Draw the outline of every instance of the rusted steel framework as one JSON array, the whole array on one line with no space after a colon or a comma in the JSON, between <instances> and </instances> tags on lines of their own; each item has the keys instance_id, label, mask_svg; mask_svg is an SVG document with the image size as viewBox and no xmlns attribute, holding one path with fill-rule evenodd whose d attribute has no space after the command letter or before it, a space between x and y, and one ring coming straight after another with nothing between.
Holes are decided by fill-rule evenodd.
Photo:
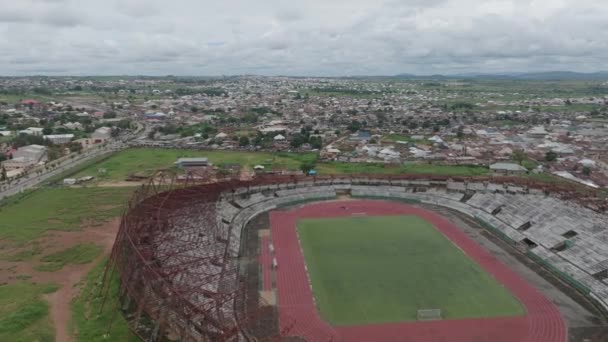
<instances>
[{"instance_id":1,"label":"rusted steel framework","mask_svg":"<svg viewBox=\"0 0 608 342\"><path fill-rule=\"evenodd\" d=\"M138 190L129 203L126 213L123 217L112 255L112 263L120 274L120 294L127 319L132 330L143 339L155 341L165 336L184 341L237 341L240 333L236 320L246 321L259 312L263 312L264 303L256 303L255 307L247 307L242 295L244 286L239 281L237 258L228 254L229 227L218 219L216 203L220 194L234 186L232 179L197 186L204 178L192 176L181 180L165 172L159 172L149 184ZM115 271L111 268L106 273Z\"/></svg>"},{"instance_id":2,"label":"rusted steel framework","mask_svg":"<svg viewBox=\"0 0 608 342\"><path fill-rule=\"evenodd\" d=\"M167 171L160 171L132 197L123 216L109 265L106 269L102 291L108 294L110 276L117 271L120 279L121 308L132 330L143 340L158 341L163 339L187 341L219 341L274 340L288 335L288 331L271 331L252 338L247 331L252 322L263 320L271 308L259 298L253 299L244 297L243 271L239 269L238 253L230 249L232 233L230 229L240 229L221 219L217 205L222 195L234 193L235 189L263 185L309 183L330 184L334 183L371 184L388 184L405 180L444 183L451 182L491 182L528 189L536 188L563 198L605 209L605 201L598 201L595 191L560 185L550 185L520 178L498 177L448 177L421 175L357 175L316 177L294 176L276 176L256 177L250 180L225 179L209 182L208 178L192 176L178 177Z\"/></svg>"}]
</instances>

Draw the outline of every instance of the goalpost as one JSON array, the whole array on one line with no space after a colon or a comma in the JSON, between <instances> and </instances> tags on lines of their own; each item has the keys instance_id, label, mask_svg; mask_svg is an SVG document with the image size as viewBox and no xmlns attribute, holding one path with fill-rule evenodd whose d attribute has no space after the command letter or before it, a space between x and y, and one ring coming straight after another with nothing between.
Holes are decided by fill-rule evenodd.
<instances>
[{"instance_id":1,"label":"goalpost","mask_svg":"<svg viewBox=\"0 0 608 342\"><path fill-rule=\"evenodd\" d=\"M421 321L436 320L442 320L441 309L420 309L418 310L417 311L417 320Z\"/></svg>"}]
</instances>

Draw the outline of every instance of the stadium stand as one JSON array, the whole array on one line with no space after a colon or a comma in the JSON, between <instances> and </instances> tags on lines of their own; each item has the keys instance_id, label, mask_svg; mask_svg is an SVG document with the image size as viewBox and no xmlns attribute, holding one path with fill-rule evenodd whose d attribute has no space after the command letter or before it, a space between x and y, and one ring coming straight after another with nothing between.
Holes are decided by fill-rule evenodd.
<instances>
[{"instance_id":1,"label":"stadium stand","mask_svg":"<svg viewBox=\"0 0 608 342\"><path fill-rule=\"evenodd\" d=\"M163 303L169 287L161 284L169 283L173 286L200 288L203 292L194 292L184 299L191 305L205 308L206 316L198 328L196 338L232 334L236 325L235 298L225 295L234 292L238 282L238 261L241 245L241 233L249 221L259 214L280 207L300 203L336 198L338 192L349 191L353 197L399 200L426 203L452 209L475 219L504 239L524 250L530 257L555 272L574 287L594 298L608 310L608 217L576 203L544 194L542 190L488 182L464 182L402 179L378 179L371 177L349 178L272 182L268 184L219 188L222 192L204 199L197 199L199 192L176 191L173 206L163 207L166 197L158 193L139 199L124 218L121 227L121 236L130 236L120 241L138 252L133 254L129 248L115 248L116 253L126 253L115 260L129 260L129 264L121 265L121 273L130 275L122 278L123 293L142 292L148 294L136 304L145 308L150 316L160 315L158 303L154 306L143 301ZM173 315L157 319L175 327L180 327L179 337L191 333L186 318L190 310L185 307ZM148 277L158 277L159 273L150 268L165 270L172 277L161 280L146 281ZM156 264L137 260L143 256L153 260ZM137 271L143 265L151 270ZM180 308L181 303L173 303L175 308ZM182 195L189 200L176 199ZM197 260L185 264L183 260Z\"/></svg>"}]
</instances>

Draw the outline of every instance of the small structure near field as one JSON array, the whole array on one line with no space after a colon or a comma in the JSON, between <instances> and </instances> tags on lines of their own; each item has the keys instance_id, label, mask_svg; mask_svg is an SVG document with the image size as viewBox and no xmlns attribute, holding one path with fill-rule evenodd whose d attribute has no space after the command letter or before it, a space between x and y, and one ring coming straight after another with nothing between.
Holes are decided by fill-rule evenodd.
<instances>
[{"instance_id":1,"label":"small structure near field","mask_svg":"<svg viewBox=\"0 0 608 342\"><path fill-rule=\"evenodd\" d=\"M524 167L518 164L512 163L495 163L491 165L490 166L490 170L495 174L519 174L526 173L528 170Z\"/></svg>"},{"instance_id":2,"label":"small structure near field","mask_svg":"<svg viewBox=\"0 0 608 342\"><path fill-rule=\"evenodd\" d=\"M75 185L76 183L76 179L74 178L67 178L63 180L63 184L66 185Z\"/></svg>"},{"instance_id":3,"label":"small structure near field","mask_svg":"<svg viewBox=\"0 0 608 342\"><path fill-rule=\"evenodd\" d=\"M419 309L417 312L417 320L419 321L440 320L442 319L441 313L441 309Z\"/></svg>"},{"instance_id":4,"label":"small structure near field","mask_svg":"<svg viewBox=\"0 0 608 342\"><path fill-rule=\"evenodd\" d=\"M66 185L74 185L90 181L94 179L94 177L92 176L84 176L86 177L76 178L66 178L63 180L63 184Z\"/></svg>"},{"instance_id":5,"label":"small structure near field","mask_svg":"<svg viewBox=\"0 0 608 342\"><path fill-rule=\"evenodd\" d=\"M209 162L208 158L204 157L196 157L192 158L179 158L174 164L178 166L180 168L201 167L205 167L212 166L212 163Z\"/></svg>"}]
</instances>

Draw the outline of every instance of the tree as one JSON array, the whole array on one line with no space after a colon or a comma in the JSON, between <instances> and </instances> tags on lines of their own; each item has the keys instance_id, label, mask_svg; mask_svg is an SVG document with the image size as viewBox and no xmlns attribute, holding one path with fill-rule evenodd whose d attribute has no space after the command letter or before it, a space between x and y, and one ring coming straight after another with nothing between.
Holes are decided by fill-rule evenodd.
<instances>
[{"instance_id":1,"label":"tree","mask_svg":"<svg viewBox=\"0 0 608 342\"><path fill-rule=\"evenodd\" d=\"M307 143L307 137L302 135L298 133L294 135L290 143L292 147L297 148L301 146L302 144Z\"/></svg>"},{"instance_id":2,"label":"tree","mask_svg":"<svg viewBox=\"0 0 608 342\"><path fill-rule=\"evenodd\" d=\"M526 159L526 155L523 149L517 149L513 151L513 153L512 158L520 165L522 165L523 161Z\"/></svg>"},{"instance_id":3,"label":"tree","mask_svg":"<svg viewBox=\"0 0 608 342\"><path fill-rule=\"evenodd\" d=\"M558 156L555 152L551 151L550 151L545 154L545 160L549 162L553 162L553 161L557 160Z\"/></svg>"},{"instance_id":4,"label":"tree","mask_svg":"<svg viewBox=\"0 0 608 342\"><path fill-rule=\"evenodd\" d=\"M310 170L313 170L315 166L315 163L313 162L303 162L300 166L300 168L304 174L308 174Z\"/></svg>"},{"instance_id":5,"label":"tree","mask_svg":"<svg viewBox=\"0 0 608 342\"><path fill-rule=\"evenodd\" d=\"M457 131L457 137L458 139L462 139L464 136L464 132L462 126L460 126Z\"/></svg>"},{"instance_id":6,"label":"tree","mask_svg":"<svg viewBox=\"0 0 608 342\"><path fill-rule=\"evenodd\" d=\"M70 142L68 146L70 152L76 152L80 153L81 152L83 148L81 144L77 142Z\"/></svg>"},{"instance_id":7,"label":"tree","mask_svg":"<svg viewBox=\"0 0 608 342\"><path fill-rule=\"evenodd\" d=\"M48 149L47 155L49 160L55 160L61 157L61 149L60 149L56 147L52 147Z\"/></svg>"},{"instance_id":8,"label":"tree","mask_svg":"<svg viewBox=\"0 0 608 342\"><path fill-rule=\"evenodd\" d=\"M53 129L50 127L45 127L44 129L43 127L42 133L45 135L49 135L53 133Z\"/></svg>"},{"instance_id":9,"label":"tree","mask_svg":"<svg viewBox=\"0 0 608 342\"><path fill-rule=\"evenodd\" d=\"M8 179L7 175L7 171L6 171L5 167L2 167L0 175L0 181L4 181Z\"/></svg>"},{"instance_id":10,"label":"tree","mask_svg":"<svg viewBox=\"0 0 608 342\"><path fill-rule=\"evenodd\" d=\"M239 139L239 145L243 147L246 146L248 146L250 142L249 143L249 138L246 136L241 136Z\"/></svg>"},{"instance_id":11,"label":"tree","mask_svg":"<svg viewBox=\"0 0 608 342\"><path fill-rule=\"evenodd\" d=\"M320 149L322 146L322 138L320 137L310 137L309 139L309 143L313 149Z\"/></svg>"},{"instance_id":12,"label":"tree","mask_svg":"<svg viewBox=\"0 0 608 342\"><path fill-rule=\"evenodd\" d=\"M361 123L356 120L352 120L350 124L347 127L348 130L354 133L355 132L359 130L362 126Z\"/></svg>"},{"instance_id":13,"label":"tree","mask_svg":"<svg viewBox=\"0 0 608 342\"><path fill-rule=\"evenodd\" d=\"M592 172L590 167L586 166L584 168L583 166L582 172L584 175L589 176L591 175L591 171Z\"/></svg>"}]
</instances>

